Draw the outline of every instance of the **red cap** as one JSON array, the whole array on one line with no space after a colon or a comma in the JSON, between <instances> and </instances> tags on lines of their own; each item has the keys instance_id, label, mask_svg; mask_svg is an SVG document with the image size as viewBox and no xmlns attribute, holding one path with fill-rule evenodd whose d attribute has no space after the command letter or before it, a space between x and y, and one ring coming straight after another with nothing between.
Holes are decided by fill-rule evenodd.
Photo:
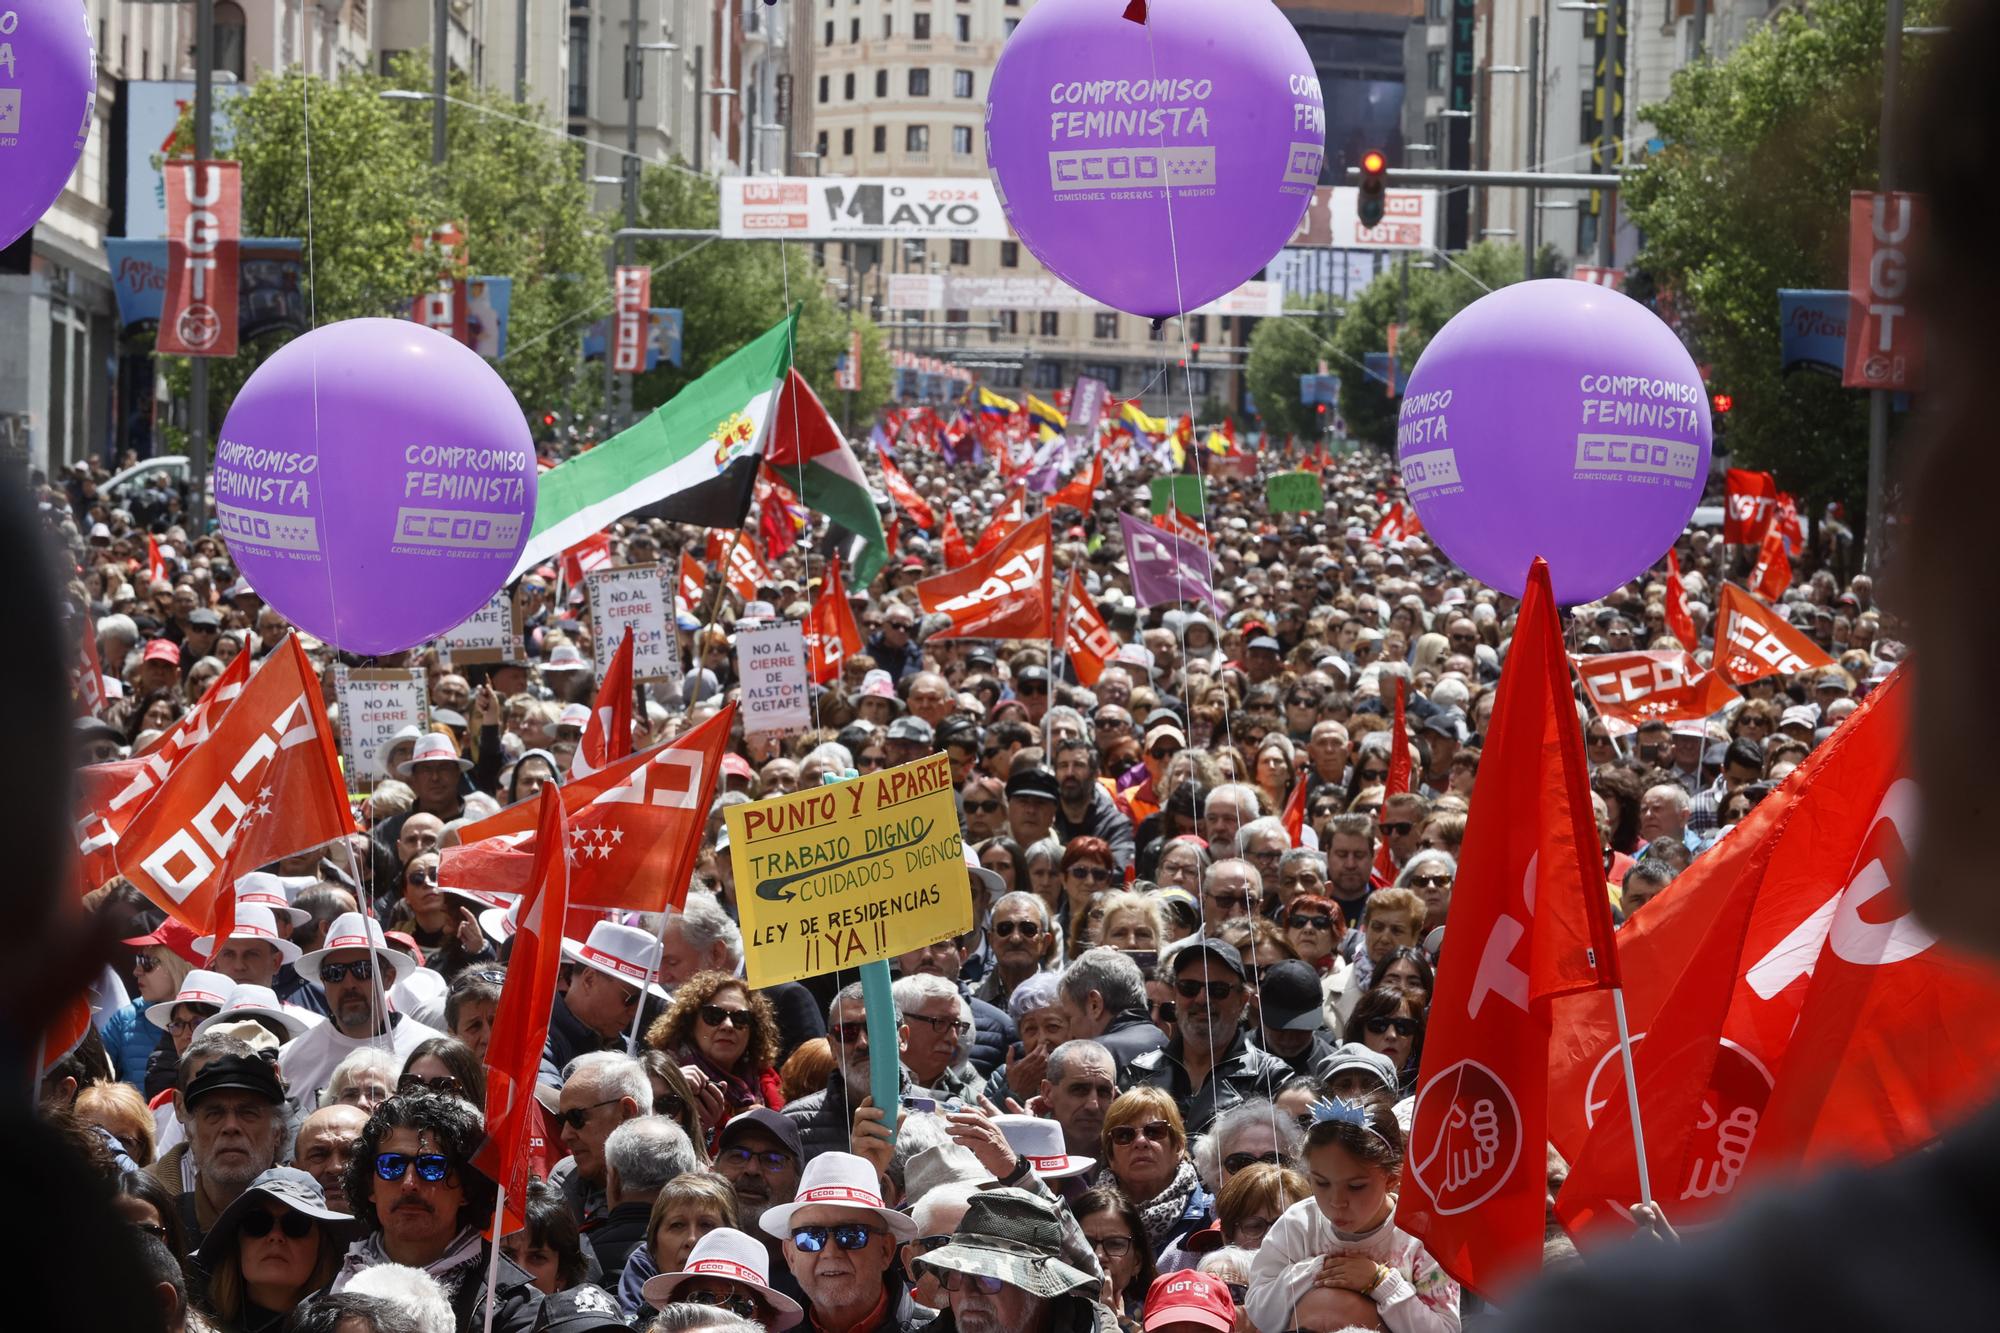
<instances>
[{"instance_id":1,"label":"red cap","mask_svg":"<svg viewBox=\"0 0 2000 1333\"><path fill-rule=\"evenodd\" d=\"M168 918L153 933L121 941L127 946L136 949L154 946L166 947L195 966L201 966L205 960L195 949L196 931L176 919Z\"/></svg>"},{"instance_id":2,"label":"red cap","mask_svg":"<svg viewBox=\"0 0 2000 1333\"><path fill-rule=\"evenodd\" d=\"M147 643L143 653L142 662L160 661L176 667L180 664L180 651L178 646L170 640L157 638Z\"/></svg>"},{"instance_id":3,"label":"red cap","mask_svg":"<svg viewBox=\"0 0 2000 1333\"><path fill-rule=\"evenodd\" d=\"M1188 1322L1203 1325L1223 1333L1232 1333L1236 1325L1236 1308L1226 1283L1214 1275L1186 1270L1159 1275L1148 1291L1142 1313L1143 1328L1149 1332L1173 1323Z\"/></svg>"},{"instance_id":4,"label":"red cap","mask_svg":"<svg viewBox=\"0 0 2000 1333\"><path fill-rule=\"evenodd\" d=\"M732 752L725 752L721 764L721 772L726 777L735 777L754 781L756 777L755 771L746 759L739 754Z\"/></svg>"}]
</instances>

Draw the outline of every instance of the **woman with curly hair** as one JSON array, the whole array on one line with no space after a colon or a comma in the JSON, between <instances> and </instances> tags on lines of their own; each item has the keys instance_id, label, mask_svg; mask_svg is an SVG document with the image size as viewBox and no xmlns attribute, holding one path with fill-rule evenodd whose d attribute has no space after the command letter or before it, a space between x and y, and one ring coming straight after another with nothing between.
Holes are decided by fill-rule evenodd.
<instances>
[{"instance_id":1,"label":"woman with curly hair","mask_svg":"<svg viewBox=\"0 0 2000 1333\"><path fill-rule=\"evenodd\" d=\"M686 1065L693 1065L722 1090L725 1102L724 1120L754 1106L780 1109L786 1101L776 1066L781 1045L775 1015L768 1000L731 974L703 970L677 988L671 1004L647 1031L648 1044Z\"/></svg>"}]
</instances>

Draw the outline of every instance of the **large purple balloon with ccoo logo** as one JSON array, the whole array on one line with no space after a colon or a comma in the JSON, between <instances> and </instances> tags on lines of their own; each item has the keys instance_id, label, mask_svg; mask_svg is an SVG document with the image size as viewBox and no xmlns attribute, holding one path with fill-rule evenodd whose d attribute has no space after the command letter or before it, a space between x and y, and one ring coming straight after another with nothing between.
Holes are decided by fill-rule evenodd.
<instances>
[{"instance_id":1,"label":"large purple balloon with ccoo logo","mask_svg":"<svg viewBox=\"0 0 2000 1333\"><path fill-rule=\"evenodd\" d=\"M95 55L83 0L5 0L0 5L0 105L0 248L26 234L60 195L82 153L91 128L96 80Z\"/></svg>"},{"instance_id":2,"label":"large purple balloon with ccoo logo","mask_svg":"<svg viewBox=\"0 0 2000 1333\"><path fill-rule=\"evenodd\" d=\"M1558 278L1506 286L1463 309L1431 340L1412 371L1399 406L1397 452L1405 488L1430 536L1462 568L1489 585L1518 597L1535 556L1548 559L1556 598L1565 606L1594 600L1651 569L1685 528L1708 478L1712 441L1709 402L1698 369L1678 337L1646 307L1601 286Z\"/></svg>"},{"instance_id":3,"label":"large purple balloon with ccoo logo","mask_svg":"<svg viewBox=\"0 0 2000 1333\"><path fill-rule=\"evenodd\" d=\"M533 526L538 468L528 425L509 388L478 354L444 334L403 319L354 319L319 328L287 344L258 368L236 395L216 444L213 509L231 556L257 592L298 626L350 652L373 656L401 651L458 626L481 608L507 580Z\"/></svg>"},{"instance_id":4,"label":"large purple balloon with ccoo logo","mask_svg":"<svg viewBox=\"0 0 2000 1333\"><path fill-rule=\"evenodd\" d=\"M1125 0L1040 0L1005 43L988 92L986 135L988 162L1015 233L1050 271L1074 288L1112 307L1154 319L1197 309L1255 276L1293 237L1320 175L1326 124L1320 84L1299 35L1271 0L1149 0L1145 24L1124 19Z\"/></svg>"}]
</instances>

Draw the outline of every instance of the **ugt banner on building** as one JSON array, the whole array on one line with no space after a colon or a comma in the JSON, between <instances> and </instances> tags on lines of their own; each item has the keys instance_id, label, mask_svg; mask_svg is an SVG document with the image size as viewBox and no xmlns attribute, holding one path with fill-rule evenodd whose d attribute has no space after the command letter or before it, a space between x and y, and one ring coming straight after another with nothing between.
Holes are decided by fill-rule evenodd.
<instances>
[{"instance_id":1,"label":"ugt banner on building","mask_svg":"<svg viewBox=\"0 0 2000 1333\"><path fill-rule=\"evenodd\" d=\"M237 352L241 176L238 162L186 159L164 165L168 243L168 271L156 347L163 354L231 357Z\"/></svg>"}]
</instances>

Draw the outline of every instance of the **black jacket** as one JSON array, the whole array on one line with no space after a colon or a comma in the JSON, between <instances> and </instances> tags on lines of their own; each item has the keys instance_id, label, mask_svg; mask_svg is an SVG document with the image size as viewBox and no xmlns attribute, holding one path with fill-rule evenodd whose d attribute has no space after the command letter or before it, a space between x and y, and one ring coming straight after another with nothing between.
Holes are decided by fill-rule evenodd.
<instances>
[{"instance_id":1,"label":"black jacket","mask_svg":"<svg viewBox=\"0 0 2000 1333\"><path fill-rule=\"evenodd\" d=\"M826 1035L825 1020L826 1005L819 1002L807 987L794 981L760 988L760 992L773 1006L780 1037L779 1065L799 1046L806 1042Z\"/></svg>"},{"instance_id":2,"label":"black jacket","mask_svg":"<svg viewBox=\"0 0 2000 1333\"><path fill-rule=\"evenodd\" d=\"M602 1272L608 1276L607 1286L614 1286L632 1251L646 1241L647 1224L652 1210L651 1201L643 1202L623 1202L610 1210L602 1220L589 1229L587 1238L596 1255Z\"/></svg>"},{"instance_id":3,"label":"black jacket","mask_svg":"<svg viewBox=\"0 0 2000 1333\"><path fill-rule=\"evenodd\" d=\"M991 1080L995 1071L1004 1063L1008 1049L1019 1040L1016 1025L1004 1009L972 995L969 985L961 983L960 990L968 997L973 1014L974 1030L969 1058L974 1069L983 1077Z\"/></svg>"},{"instance_id":4,"label":"black jacket","mask_svg":"<svg viewBox=\"0 0 2000 1333\"><path fill-rule=\"evenodd\" d=\"M798 1123L806 1161L825 1151L850 1151L852 1106L870 1095L867 1089L848 1090L840 1069L836 1066L825 1089L789 1103L780 1112ZM899 1066L901 1094L905 1096L925 1096L942 1098L943 1094L915 1085L907 1069Z\"/></svg>"},{"instance_id":5,"label":"black jacket","mask_svg":"<svg viewBox=\"0 0 2000 1333\"><path fill-rule=\"evenodd\" d=\"M1335 1054L1335 1044L1329 1041L1327 1032L1323 1029L1314 1034L1313 1040L1298 1057L1288 1058L1273 1052L1266 1052L1275 1058L1283 1061L1295 1075L1318 1077L1316 1072L1320 1065ZM1261 1045L1257 1045L1258 1051L1263 1049Z\"/></svg>"},{"instance_id":6,"label":"black jacket","mask_svg":"<svg viewBox=\"0 0 2000 1333\"><path fill-rule=\"evenodd\" d=\"M533 1285L532 1276L503 1255L499 1255L492 1324L493 1333L530 1333L540 1309L543 1295ZM458 1333L483 1333L486 1321L485 1312L486 1272L493 1258L489 1241L484 1247L477 1269L477 1280L465 1280L451 1301Z\"/></svg>"},{"instance_id":7,"label":"black jacket","mask_svg":"<svg viewBox=\"0 0 2000 1333\"><path fill-rule=\"evenodd\" d=\"M1152 1086L1168 1091L1181 1107L1186 1130L1190 1136L1205 1131L1219 1112L1252 1097L1274 1097L1276 1088L1293 1074L1289 1064L1250 1045L1240 1029L1199 1090L1193 1087L1185 1067L1180 1062L1181 1038L1177 1037L1167 1046L1134 1059L1130 1067L1132 1086Z\"/></svg>"},{"instance_id":8,"label":"black jacket","mask_svg":"<svg viewBox=\"0 0 2000 1333\"><path fill-rule=\"evenodd\" d=\"M560 1088L563 1071L573 1059L583 1054L601 1050L627 1051L625 1037L604 1038L583 1024L569 1009L564 998L554 997L539 1077L539 1081Z\"/></svg>"},{"instance_id":9,"label":"black jacket","mask_svg":"<svg viewBox=\"0 0 2000 1333\"><path fill-rule=\"evenodd\" d=\"M1071 821L1059 802L1054 823L1055 837L1065 843L1078 836L1094 836L1104 839L1110 846L1115 866L1120 876L1132 863L1135 851L1133 823L1100 784L1092 783L1092 800L1081 820Z\"/></svg>"},{"instance_id":10,"label":"black jacket","mask_svg":"<svg viewBox=\"0 0 2000 1333\"><path fill-rule=\"evenodd\" d=\"M1147 1010L1135 1008L1119 1012L1112 1018L1108 1029L1094 1039L1111 1053L1115 1061L1117 1081L1121 1089L1133 1086L1132 1062L1137 1058L1165 1047L1168 1040L1166 1034L1152 1022Z\"/></svg>"}]
</instances>

